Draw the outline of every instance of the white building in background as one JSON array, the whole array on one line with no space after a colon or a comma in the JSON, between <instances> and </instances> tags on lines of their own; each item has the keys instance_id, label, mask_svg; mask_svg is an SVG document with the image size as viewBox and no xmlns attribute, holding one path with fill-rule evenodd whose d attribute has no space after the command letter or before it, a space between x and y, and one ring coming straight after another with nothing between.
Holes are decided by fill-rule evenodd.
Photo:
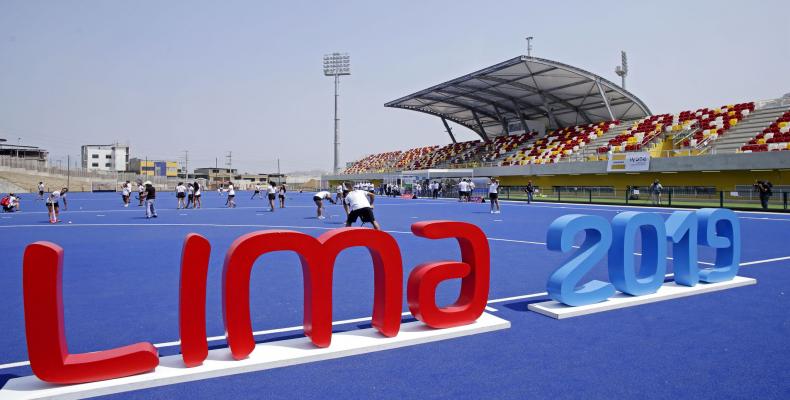
<instances>
[{"instance_id":1,"label":"white building in background","mask_svg":"<svg viewBox=\"0 0 790 400\"><path fill-rule=\"evenodd\" d=\"M88 170L93 170L119 172L127 171L129 168L129 145L116 144L106 145L83 145L81 148L81 155L82 167Z\"/></svg>"}]
</instances>

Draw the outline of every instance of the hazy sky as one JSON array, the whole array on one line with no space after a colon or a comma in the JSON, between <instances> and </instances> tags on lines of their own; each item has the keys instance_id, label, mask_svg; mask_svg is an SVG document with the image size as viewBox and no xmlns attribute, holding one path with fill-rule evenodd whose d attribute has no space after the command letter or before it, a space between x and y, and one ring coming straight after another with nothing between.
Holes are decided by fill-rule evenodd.
<instances>
[{"instance_id":1,"label":"hazy sky","mask_svg":"<svg viewBox=\"0 0 790 400\"><path fill-rule=\"evenodd\" d=\"M249 1L16 1L0 0L0 137L50 149L53 158L78 157L80 144L129 142L133 156L176 159L189 149L192 166L211 166L232 150L234 167L251 172L272 172L279 156L284 171L332 168L332 79L322 75L322 54L339 50L351 53L353 76L343 78L341 88L341 159L348 162L368 153L450 142L439 119L420 113L382 107L385 102L527 52L524 36L535 36L533 55L581 67L619 83L613 71L621 49L628 51L630 71L628 88L657 113L750 100L776 98L790 91L790 1L560 1L355 1L351 2ZM474 139L474 133L457 125L458 139Z\"/></svg>"}]
</instances>

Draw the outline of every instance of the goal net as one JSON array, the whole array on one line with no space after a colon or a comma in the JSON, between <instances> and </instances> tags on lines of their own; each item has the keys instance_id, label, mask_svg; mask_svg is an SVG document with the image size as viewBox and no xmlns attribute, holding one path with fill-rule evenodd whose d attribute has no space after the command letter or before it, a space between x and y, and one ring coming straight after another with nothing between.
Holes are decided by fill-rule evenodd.
<instances>
[{"instance_id":1,"label":"goal net","mask_svg":"<svg viewBox=\"0 0 790 400\"><path fill-rule=\"evenodd\" d=\"M114 180L91 180L91 192L113 192L117 191L118 183Z\"/></svg>"}]
</instances>

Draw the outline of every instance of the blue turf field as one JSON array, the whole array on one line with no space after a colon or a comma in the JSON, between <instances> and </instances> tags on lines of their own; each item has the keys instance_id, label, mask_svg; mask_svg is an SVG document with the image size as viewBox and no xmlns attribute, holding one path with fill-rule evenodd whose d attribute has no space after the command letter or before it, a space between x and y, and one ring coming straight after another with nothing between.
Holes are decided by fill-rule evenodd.
<instances>
[{"instance_id":1,"label":"blue turf field","mask_svg":"<svg viewBox=\"0 0 790 400\"><path fill-rule=\"evenodd\" d=\"M412 222L435 219L463 220L480 226L489 237L492 255L491 312L513 323L510 329L446 341L309 364L121 394L111 397L126 398L451 398L788 398L790 387L790 215L739 212L743 237L742 275L758 279L758 285L557 321L526 310L529 302L545 300L546 277L567 257L545 249L546 228L555 218L568 213L596 214L610 219L621 210L655 211L666 217L673 210L584 205L503 203L502 214L490 215L487 204L463 204L448 200L409 200L377 198L375 213L383 228L391 233L401 246L406 274L420 262L460 257L454 240L433 241L412 236L409 227ZM162 344L160 355L178 354L178 326L177 311L180 255L183 237L192 231L206 236L212 244L208 289L207 319L209 336L223 335L220 294L222 261L230 243L244 233L265 229L294 229L316 236L326 230L342 226L343 208L328 204L327 221L316 220L311 193L289 195L287 207L270 214L264 202L240 191L236 209L226 209L217 193L204 194L204 210L177 210L173 193L159 193L159 219L145 220L142 207L121 208L120 195L113 193L69 193L70 210L61 214L66 223L50 226L43 203L25 195L20 213L0 214L0 255L0 302L5 310L0 316L0 386L10 378L31 374L29 366L13 364L26 360L21 286L21 261L24 245L39 240L53 241L65 249L64 298L67 336L72 353L99 350L140 341ZM302 281L297 255L277 252L259 258L252 276L251 302L253 329L263 331L302 325ZM335 267L334 316L335 321L371 316L373 276L367 251L356 248L342 252ZM440 285L439 303L447 304L457 296L457 281ZM301 335L301 329L258 335L260 341ZM714 251L700 246L700 261L711 262ZM335 326L339 331L368 326L364 321ZM590 276L606 281L606 266L602 263ZM534 296L501 302L502 298L527 295ZM223 340L214 340L209 345L223 347Z\"/></svg>"}]
</instances>

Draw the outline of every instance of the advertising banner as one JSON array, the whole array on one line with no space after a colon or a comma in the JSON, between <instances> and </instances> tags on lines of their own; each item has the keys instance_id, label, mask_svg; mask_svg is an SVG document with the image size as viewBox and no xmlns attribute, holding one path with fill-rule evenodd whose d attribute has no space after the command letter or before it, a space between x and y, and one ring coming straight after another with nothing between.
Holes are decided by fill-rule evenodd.
<instances>
[{"instance_id":1,"label":"advertising banner","mask_svg":"<svg viewBox=\"0 0 790 400\"><path fill-rule=\"evenodd\" d=\"M613 153L609 155L607 167L607 172L635 172L646 171L649 169L650 159L650 154L647 152L629 152L627 153Z\"/></svg>"}]
</instances>

